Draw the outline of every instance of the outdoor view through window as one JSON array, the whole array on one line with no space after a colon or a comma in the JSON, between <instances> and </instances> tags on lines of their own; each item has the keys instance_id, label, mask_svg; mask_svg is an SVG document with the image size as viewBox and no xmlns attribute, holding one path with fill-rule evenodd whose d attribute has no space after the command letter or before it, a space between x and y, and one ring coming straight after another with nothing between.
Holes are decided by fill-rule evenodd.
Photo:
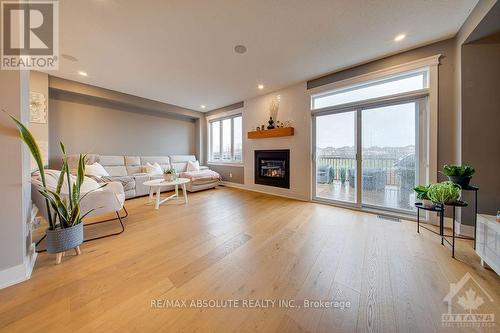
<instances>
[{"instance_id":1,"label":"outdoor view through window","mask_svg":"<svg viewBox=\"0 0 500 333\"><path fill-rule=\"evenodd\" d=\"M411 213L414 209L413 204L415 197L413 190L419 178L419 155L418 149L425 149L425 145L419 145L418 141L423 132L420 120L426 111L426 97L420 98L411 97L395 104L382 101L379 105L353 107L349 110L326 112L315 116L316 168L316 197L323 200L328 200L361 206L374 207ZM364 100L374 97L372 93L376 91L377 97L425 88L425 74L421 74L411 77L411 85L407 76L402 79L404 83L395 91L398 79L380 81L380 85L366 85L338 92L342 96L335 96L335 92L321 95L315 98L329 98L330 103ZM313 98L313 106L318 105ZM360 186L360 196L358 192L358 182ZM361 140L358 142L358 129ZM329 106L321 103L321 107ZM357 164L357 155L360 160Z\"/></svg>"}]
</instances>

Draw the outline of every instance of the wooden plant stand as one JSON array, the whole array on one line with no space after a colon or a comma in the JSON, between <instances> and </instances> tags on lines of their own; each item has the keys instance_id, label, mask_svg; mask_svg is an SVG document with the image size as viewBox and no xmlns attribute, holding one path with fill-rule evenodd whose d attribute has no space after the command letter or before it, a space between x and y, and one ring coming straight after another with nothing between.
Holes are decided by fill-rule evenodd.
<instances>
[{"instance_id":1,"label":"wooden plant stand","mask_svg":"<svg viewBox=\"0 0 500 333\"><path fill-rule=\"evenodd\" d=\"M62 260L62 257L64 257L66 252L58 252L60 253L56 253L56 265L60 264ZM76 255L80 255L81 253L80 247L78 246L77 246L74 248Z\"/></svg>"}]
</instances>

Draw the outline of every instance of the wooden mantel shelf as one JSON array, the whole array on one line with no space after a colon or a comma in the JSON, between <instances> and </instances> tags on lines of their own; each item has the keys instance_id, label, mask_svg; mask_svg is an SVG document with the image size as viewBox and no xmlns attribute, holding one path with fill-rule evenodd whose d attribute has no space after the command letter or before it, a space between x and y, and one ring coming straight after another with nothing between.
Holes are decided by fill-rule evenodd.
<instances>
[{"instance_id":1,"label":"wooden mantel shelf","mask_svg":"<svg viewBox=\"0 0 500 333\"><path fill-rule=\"evenodd\" d=\"M252 131L248 132L248 138L251 139L271 138L274 137L293 136L294 134L294 128L292 127L288 127L284 128L278 128L267 130L256 131Z\"/></svg>"}]
</instances>

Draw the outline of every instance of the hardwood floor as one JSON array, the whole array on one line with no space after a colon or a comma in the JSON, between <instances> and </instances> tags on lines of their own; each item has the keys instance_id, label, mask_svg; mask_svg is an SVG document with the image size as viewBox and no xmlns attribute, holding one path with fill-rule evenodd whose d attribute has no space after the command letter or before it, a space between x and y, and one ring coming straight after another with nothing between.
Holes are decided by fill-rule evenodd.
<instances>
[{"instance_id":1,"label":"hardwood floor","mask_svg":"<svg viewBox=\"0 0 500 333\"><path fill-rule=\"evenodd\" d=\"M292 200L229 188L221 188L189 194L189 205L168 202L157 211L146 205L147 198L134 199L126 202L130 215L125 221L127 231L119 236L83 244L80 257L68 252L61 265L54 265L54 255L43 253L39 257L31 280L0 291L0 332L106 332L151 331L168 332L187 331L208 332L256 331L269 332L426 332L459 330L442 327L441 315L449 310L443 300L449 290L450 284L458 281L468 272L495 301L481 304L481 312L500 315L500 279L494 272L481 267L469 241L459 241L455 260L451 259L449 249L441 245L437 237L426 231L417 234L414 222L396 222L379 219L374 215L312 203ZM304 304L302 300L332 300L344 301L345 308L288 308L283 306L242 308L244 300L294 300L296 305ZM163 307L157 300L198 300L239 301L240 308L181 308ZM102 226L94 227L98 232L107 232ZM464 312L458 304L452 310ZM460 328L465 332L481 329Z\"/></svg>"}]
</instances>

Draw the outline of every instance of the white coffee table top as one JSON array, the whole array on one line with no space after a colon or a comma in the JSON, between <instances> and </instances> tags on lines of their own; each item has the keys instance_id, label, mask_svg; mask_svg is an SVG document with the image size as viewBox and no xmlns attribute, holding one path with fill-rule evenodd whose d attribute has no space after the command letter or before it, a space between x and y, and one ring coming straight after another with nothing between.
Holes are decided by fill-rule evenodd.
<instances>
[{"instance_id":1,"label":"white coffee table top","mask_svg":"<svg viewBox=\"0 0 500 333\"><path fill-rule=\"evenodd\" d=\"M169 186L180 185L185 184L190 182L190 179L186 178L178 178L176 179L171 181L167 181L163 179L150 180L143 183L146 186L156 187L159 186Z\"/></svg>"}]
</instances>

